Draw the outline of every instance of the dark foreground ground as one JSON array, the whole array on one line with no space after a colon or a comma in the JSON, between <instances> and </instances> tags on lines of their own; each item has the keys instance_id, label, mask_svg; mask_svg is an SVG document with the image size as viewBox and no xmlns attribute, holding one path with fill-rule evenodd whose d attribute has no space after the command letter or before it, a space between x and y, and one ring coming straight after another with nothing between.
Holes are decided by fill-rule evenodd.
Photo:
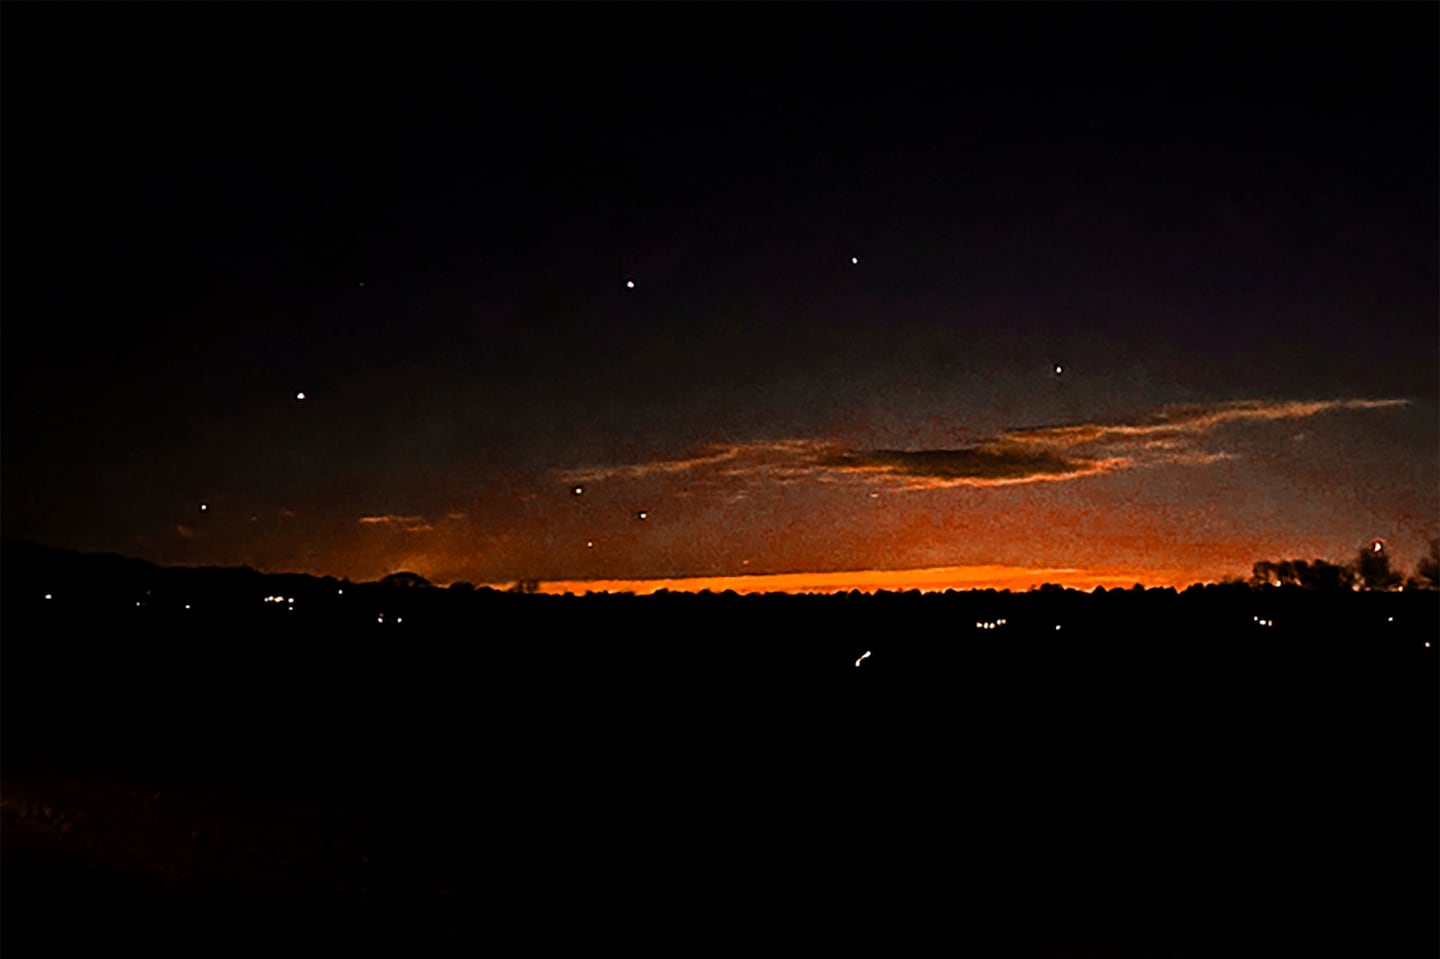
<instances>
[{"instance_id":1,"label":"dark foreground ground","mask_svg":"<svg viewBox=\"0 0 1440 959\"><path fill-rule=\"evenodd\" d=\"M1440 800L1434 594L1320 596L1287 590L1203 594L847 597L790 600L477 598L445 605L393 598L386 625L371 607L281 610L273 606L238 609L87 608L14 597L9 578L5 606L0 787L0 947L6 956L66 950L462 951L565 950L961 950L1032 955L1317 951L1436 953L1440 913Z\"/></svg>"}]
</instances>

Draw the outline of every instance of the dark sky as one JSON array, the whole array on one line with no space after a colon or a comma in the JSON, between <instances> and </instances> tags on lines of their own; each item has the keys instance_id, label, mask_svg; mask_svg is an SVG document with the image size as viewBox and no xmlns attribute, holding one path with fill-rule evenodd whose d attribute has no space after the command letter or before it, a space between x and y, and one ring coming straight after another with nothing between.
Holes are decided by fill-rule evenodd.
<instances>
[{"instance_id":1,"label":"dark sky","mask_svg":"<svg viewBox=\"0 0 1440 959\"><path fill-rule=\"evenodd\" d=\"M1256 558L1344 557L1377 536L1408 566L1440 526L1440 328L1437 322L1437 6L1424 4L1146 5L6 5L3 16L3 512L4 534L176 563L223 563L371 578L405 567L439 580L573 582L800 573L819 582L1185 582L1244 572Z\"/></svg>"}]
</instances>

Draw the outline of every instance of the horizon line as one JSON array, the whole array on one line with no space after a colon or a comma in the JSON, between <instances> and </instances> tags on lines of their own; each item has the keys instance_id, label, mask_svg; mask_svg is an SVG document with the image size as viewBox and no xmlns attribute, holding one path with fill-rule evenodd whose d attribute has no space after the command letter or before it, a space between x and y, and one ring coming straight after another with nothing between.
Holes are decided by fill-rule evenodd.
<instances>
[{"instance_id":1,"label":"horizon line","mask_svg":"<svg viewBox=\"0 0 1440 959\"><path fill-rule=\"evenodd\" d=\"M1032 567L987 564L976 565L881 569L670 577L550 580L537 580L537 593L552 595L599 593L629 593L643 595L665 590L673 592L732 591L738 594L772 593L823 594L858 591L864 593L895 591L943 592L947 590L1028 590L1047 584L1088 591L1101 587L1141 585L1145 588L1182 587L1198 583L1219 582L1221 578L1186 576L1175 570L1119 573L1112 570L1093 570L1065 567ZM493 589L506 589L512 582L476 584Z\"/></svg>"}]
</instances>

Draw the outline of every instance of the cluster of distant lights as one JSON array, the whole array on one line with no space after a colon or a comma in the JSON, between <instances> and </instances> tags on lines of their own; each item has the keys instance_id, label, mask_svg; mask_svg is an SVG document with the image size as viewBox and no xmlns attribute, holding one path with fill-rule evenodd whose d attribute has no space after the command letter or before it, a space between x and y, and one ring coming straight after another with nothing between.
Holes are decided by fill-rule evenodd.
<instances>
[{"instance_id":1,"label":"cluster of distant lights","mask_svg":"<svg viewBox=\"0 0 1440 959\"><path fill-rule=\"evenodd\" d=\"M295 598L279 595L265 596L262 601L267 604L286 603L288 611L294 611ZM982 630L993 630L1007 624L1008 620L1003 618L992 621L976 621L975 628ZM1260 617L1256 614L1251 620L1261 627L1272 628L1276 625L1273 619ZM383 625L386 621L384 613L378 613L376 622ZM857 666L872 654L868 651L857 660L855 665ZM55 597L53 593L48 592L43 595L45 601L53 601ZM396 616L393 622L397 624L403 624L403 617ZM1424 642L1424 648L1432 648L1432 642L1428 640ZM1394 623L1394 616L1387 616L1386 623ZM1062 631L1062 624L1055 624L1054 631ZM142 601L136 601L135 606L140 608L144 605ZM338 595L343 595L345 591L341 588L336 590ZM187 610L192 609L191 604L186 603L183 608ZM593 541L587 541L587 547L593 547ZM642 510L641 519L645 518Z\"/></svg>"}]
</instances>

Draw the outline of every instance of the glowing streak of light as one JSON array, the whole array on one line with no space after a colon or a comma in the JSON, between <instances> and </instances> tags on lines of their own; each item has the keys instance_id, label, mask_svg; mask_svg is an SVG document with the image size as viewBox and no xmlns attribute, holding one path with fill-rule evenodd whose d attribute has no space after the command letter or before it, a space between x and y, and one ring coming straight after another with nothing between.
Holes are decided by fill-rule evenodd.
<instances>
[{"instance_id":1,"label":"glowing streak of light","mask_svg":"<svg viewBox=\"0 0 1440 959\"><path fill-rule=\"evenodd\" d=\"M856 660L855 665L858 668L865 659L871 656L871 651L866 651Z\"/></svg>"}]
</instances>

